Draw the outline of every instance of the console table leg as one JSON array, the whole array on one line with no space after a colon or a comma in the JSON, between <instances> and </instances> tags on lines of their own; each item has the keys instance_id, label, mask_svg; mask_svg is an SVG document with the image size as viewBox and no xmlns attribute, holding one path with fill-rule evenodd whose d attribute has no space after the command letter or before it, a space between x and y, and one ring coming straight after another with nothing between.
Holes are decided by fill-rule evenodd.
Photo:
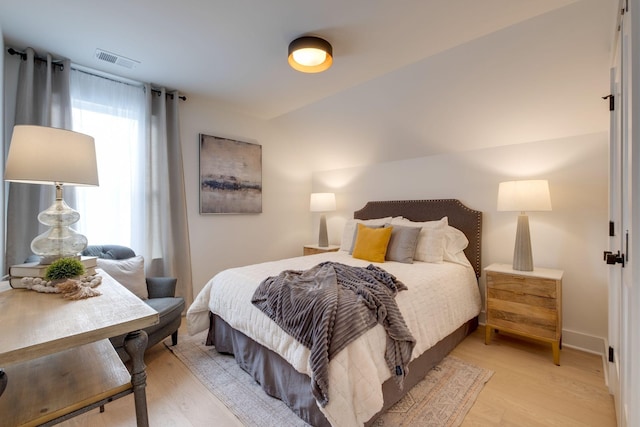
<instances>
[{"instance_id":1,"label":"console table leg","mask_svg":"<svg viewBox=\"0 0 640 427\"><path fill-rule=\"evenodd\" d=\"M133 388L137 426L140 427L149 427L146 397L146 366L144 363L144 353L147 346L148 338L146 331L139 330L130 333L126 336L124 344L124 349L131 359L131 381Z\"/></svg>"},{"instance_id":2,"label":"console table leg","mask_svg":"<svg viewBox=\"0 0 640 427\"><path fill-rule=\"evenodd\" d=\"M1 369L0 370L0 396L2 395L7 385L8 380L7 377L6 373Z\"/></svg>"}]
</instances>

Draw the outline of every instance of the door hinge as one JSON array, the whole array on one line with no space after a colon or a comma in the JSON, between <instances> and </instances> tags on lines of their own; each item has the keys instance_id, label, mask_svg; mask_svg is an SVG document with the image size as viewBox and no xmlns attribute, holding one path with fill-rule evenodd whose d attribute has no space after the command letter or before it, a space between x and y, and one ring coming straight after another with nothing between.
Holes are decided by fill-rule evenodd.
<instances>
[{"instance_id":1,"label":"door hinge","mask_svg":"<svg viewBox=\"0 0 640 427\"><path fill-rule=\"evenodd\" d=\"M615 96L612 94L602 97L603 100L609 99L609 111L614 111L615 109Z\"/></svg>"},{"instance_id":2,"label":"door hinge","mask_svg":"<svg viewBox=\"0 0 640 427\"><path fill-rule=\"evenodd\" d=\"M614 351L613 347L609 346L608 349L608 361L612 363L614 362Z\"/></svg>"},{"instance_id":3,"label":"door hinge","mask_svg":"<svg viewBox=\"0 0 640 427\"><path fill-rule=\"evenodd\" d=\"M614 221L609 221L609 235L610 237L614 237L615 235L615 225Z\"/></svg>"},{"instance_id":4,"label":"door hinge","mask_svg":"<svg viewBox=\"0 0 640 427\"><path fill-rule=\"evenodd\" d=\"M623 268L625 265L625 258L624 254L620 254L620 251L617 251L615 254L610 251L604 251L604 260L607 264L612 265L619 263L621 263Z\"/></svg>"}]
</instances>

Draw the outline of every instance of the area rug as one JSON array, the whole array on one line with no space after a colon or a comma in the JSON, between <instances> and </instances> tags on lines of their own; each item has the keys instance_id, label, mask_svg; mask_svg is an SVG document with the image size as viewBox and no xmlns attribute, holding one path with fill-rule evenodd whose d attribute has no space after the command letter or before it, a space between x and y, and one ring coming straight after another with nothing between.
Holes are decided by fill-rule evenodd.
<instances>
[{"instance_id":1,"label":"area rug","mask_svg":"<svg viewBox=\"0 0 640 427\"><path fill-rule=\"evenodd\" d=\"M237 365L233 357L217 353L215 349L204 345L205 332L192 337L183 335L177 346L169 346L169 340L164 343L214 395L246 426L275 427L295 427L308 425L294 414L283 402L267 395L254 380ZM438 365L400 401L374 422L375 427L423 426L444 427L454 427L459 426L493 372L473 365L465 361L449 355Z\"/></svg>"}]
</instances>

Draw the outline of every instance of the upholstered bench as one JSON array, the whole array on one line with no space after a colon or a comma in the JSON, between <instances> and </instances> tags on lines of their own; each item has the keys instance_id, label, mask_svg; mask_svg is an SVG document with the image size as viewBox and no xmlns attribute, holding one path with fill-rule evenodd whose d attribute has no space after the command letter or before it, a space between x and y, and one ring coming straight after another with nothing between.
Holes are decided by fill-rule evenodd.
<instances>
[{"instance_id":1,"label":"upholstered bench","mask_svg":"<svg viewBox=\"0 0 640 427\"><path fill-rule=\"evenodd\" d=\"M98 257L98 267L117 280L159 313L159 323L144 329L148 336L147 349L159 342L171 334L173 346L177 344L179 329L185 305L184 299L180 297L175 297L175 291L177 279L168 277L144 277L144 260L128 247L116 245L93 245L87 247L81 255ZM120 356L125 362L129 358L124 350L123 345L126 334L110 338L112 344Z\"/></svg>"}]
</instances>

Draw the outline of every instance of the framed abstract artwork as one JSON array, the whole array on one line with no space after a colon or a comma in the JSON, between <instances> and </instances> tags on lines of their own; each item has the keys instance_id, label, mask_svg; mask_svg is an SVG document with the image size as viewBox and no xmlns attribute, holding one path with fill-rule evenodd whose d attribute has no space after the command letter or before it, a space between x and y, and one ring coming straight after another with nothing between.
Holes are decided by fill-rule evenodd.
<instances>
[{"instance_id":1,"label":"framed abstract artwork","mask_svg":"<svg viewBox=\"0 0 640 427\"><path fill-rule=\"evenodd\" d=\"M200 214L229 214L262 213L262 149L261 145L214 136L200 134L200 156L199 165L200 187Z\"/></svg>"}]
</instances>

